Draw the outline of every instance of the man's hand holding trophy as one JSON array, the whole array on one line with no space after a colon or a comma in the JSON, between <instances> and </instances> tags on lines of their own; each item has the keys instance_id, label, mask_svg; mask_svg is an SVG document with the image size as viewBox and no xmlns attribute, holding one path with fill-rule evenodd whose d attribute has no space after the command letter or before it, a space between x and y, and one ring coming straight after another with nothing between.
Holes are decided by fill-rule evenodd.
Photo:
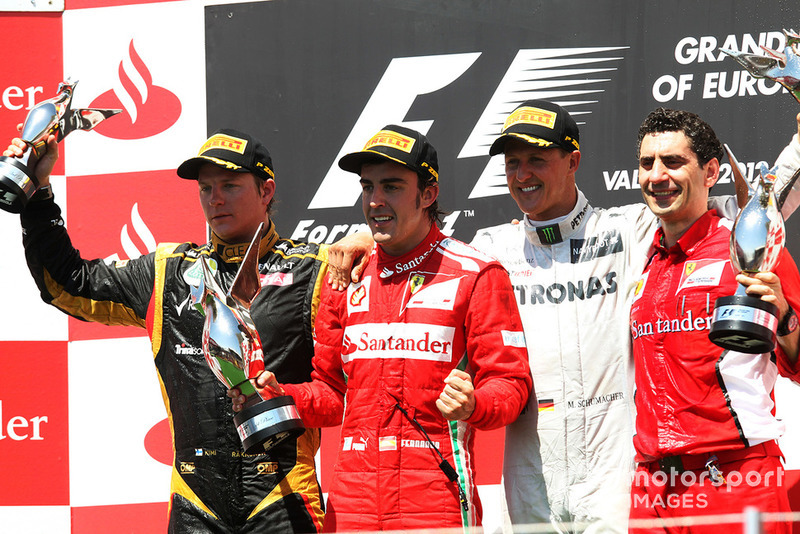
<instances>
[{"instance_id":1,"label":"man's hand holding trophy","mask_svg":"<svg viewBox=\"0 0 800 534\"><path fill-rule=\"evenodd\" d=\"M754 187L746 182L738 162L725 144L737 187L737 196L743 201L741 192L748 191L747 200L737 216L730 239L730 255L733 268L747 277L774 270L785 244L786 234L781 210L785 195L778 199L774 193L775 169L770 170L763 164ZM716 344L727 349L748 353L764 353L774 350L777 337L796 331L798 321L793 309L779 310L778 306L759 297L747 294L746 288L740 284L735 295L719 298L716 303L709 338ZM781 85L800 103L800 35L793 31L784 30L786 42L783 52L762 47L766 55L746 53L728 49L720 50L732 57L754 77L771 79ZM790 191L800 175L800 168L782 188L786 194Z\"/></svg>"},{"instance_id":2,"label":"man's hand holding trophy","mask_svg":"<svg viewBox=\"0 0 800 534\"><path fill-rule=\"evenodd\" d=\"M24 147L18 146L20 153L0 156L0 209L14 213L20 213L38 189L48 187L47 183L41 183L35 172L40 159L50 156L50 169L57 158L57 143L74 130L90 130L107 118L122 111L115 109L71 109L71 102L76 83L68 80L59 84L58 94L54 97L36 104L29 112L23 124L21 136Z\"/></svg>"}]
</instances>

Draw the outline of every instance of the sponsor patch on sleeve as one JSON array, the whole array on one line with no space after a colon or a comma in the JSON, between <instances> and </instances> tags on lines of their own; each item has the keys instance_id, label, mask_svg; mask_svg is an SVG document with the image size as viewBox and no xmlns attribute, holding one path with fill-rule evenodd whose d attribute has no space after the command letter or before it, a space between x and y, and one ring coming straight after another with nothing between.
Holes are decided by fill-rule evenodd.
<instances>
[{"instance_id":1,"label":"sponsor patch on sleeve","mask_svg":"<svg viewBox=\"0 0 800 534\"><path fill-rule=\"evenodd\" d=\"M525 348L526 344L524 334L522 331L513 331L501 330L502 339L505 346L509 346L521 348Z\"/></svg>"}]
</instances>

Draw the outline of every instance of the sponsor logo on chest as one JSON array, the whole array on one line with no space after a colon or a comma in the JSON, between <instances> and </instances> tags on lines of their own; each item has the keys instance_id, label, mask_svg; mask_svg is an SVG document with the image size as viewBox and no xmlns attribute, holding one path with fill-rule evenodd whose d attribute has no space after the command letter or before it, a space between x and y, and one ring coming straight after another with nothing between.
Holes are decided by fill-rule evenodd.
<instances>
[{"instance_id":1,"label":"sponsor logo on chest","mask_svg":"<svg viewBox=\"0 0 800 534\"><path fill-rule=\"evenodd\" d=\"M293 282L293 273L288 273L275 272L260 276L261 280L261 287L270 286L290 286Z\"/></svg>"},{"instance_id":2,"label":"sponsor logo on chest","mask_svg":"<svg viewBox=\"0 0 800 534\"><path fill-rule=\"evenodd\" d=\"M724 269L729 260L702 259L694 261L687 261L684 265L677 291L695 287L712 286L718 286L721 281Z\"/></svg>"},{"instance_id":3,"label":"sponsor logo on chest","mask_svg":"<svg viewBox=\"0 0 800 534\"><path fill-rule=\"evenodd\" d=\"M345 328L342 351L342 359L344 363L358 359L406 359L451 362L453 357L453 343L455 328L441 325L417 323L364 323L366 324L349 325Z\"/></svg>"},{"instance_id":4,"label":"sponsor logo on chest","mask_svg":"<svg viewBox=\"0 0 800 534\"><path fill-rule=\"evenodd\" d=\"M623 251L624 249L620 233L616 230L595 236L592 236L587 239L570 239L570 259L571 263L581 263L594 260L594 259Z\"/></svg>"},{"instance_id":5,"label":"sponsor logo on chest","mask_svg":"<svg viewBox=\"0 0 800 534\"><path fill-rule=\"evenodd\" d=\"M380 276L382 278L387 278L395 274L399 274L419 266L438 245L440 241L436 241L431 244L430 248L424 251L417 256L405 262L398 262L394 264L384 266L381 271Z\"/></svg>"},{"instance_id":6,"label":"sponsor logo on chest","mask_svg":"<svg viewBox=\"0 0 800 534\"><path fill-rule=\"evenodd\" d=\"M361 282L348 286L347 291L347 307L348 315L359 312L369 312L369 289L372 281L372 277L365 277Z\"/></svg>"},{"instance_id":7,"label":"sponsor logo on chest","mask_svg":"<svg viewBox=\"0 0 800 534\"><path fill-rule=\"evenodd\" d=\"M432 282L426 282L426 275L431 278L435 277L435 273L415 273L410 276L407 291L403 294L410 295L408 301L404 308L422 308L444 310L453 310L455 305L460 282L463 277L449 278L451 277L441 275Z\"/></svg>"}]
</instances>

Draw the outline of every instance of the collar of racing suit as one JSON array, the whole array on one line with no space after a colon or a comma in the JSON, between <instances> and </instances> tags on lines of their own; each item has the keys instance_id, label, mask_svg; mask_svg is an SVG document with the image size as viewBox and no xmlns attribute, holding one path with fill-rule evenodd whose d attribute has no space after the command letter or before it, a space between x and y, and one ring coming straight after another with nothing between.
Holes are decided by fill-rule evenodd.
<instances>
[{"instance_id":1,"label":"collar of racing suit","mask_svg":"<svg viewBox=\"0 0 800 534\"><path fill-rule=\"evenodd\" d=\"M663 255L671 254L685 256L690 255L699 244L721 224L730 226L730 222L725 223L714 208L707 211L690 226L671 248L667 248L664 244L665 236L662 226L658 227L654 236L653 243L653 248Z\"/></svg>"},{"instance_id":2,"label":"collar of racing suit","mask_svg":"<svg viewBox=\"0 0 800 534\"><path fill-rule=\"evenodd\" d=\"M585 196L577 187L577 200L575 205L569 213L561 217L547 221L531 221L526 213L523 221L525 232L528 240L534 245L551 245L559 243L568 239L573 235L578 232L581 227L586 215L591 208Z\"/></svg>"},{"instance_id":3,"label":"collar of racing suit","mask_svg":"<svg viewBox=\"0 0 800 534\"><path fill-rule=\"evenodd\" d=\"M227 263L240 263L242 260L250 244L249 242L232 244L224 241L212 232L211 243L214 251ZM270 219L268 228L261 240L259 246L259 258L265 255L275 244L279 237L274 224Z\"/></svg>"},{"instance_id":4,"label":"collar of racing suit","mask_svg":"<svg viewBox=\"0 0 800 534\"><path fill-rule=\"evenodd\" d=\"M376 246L373 251L377 260L377 268L381 279L385 279L395 275L401 274L414 269L420 265L445 237L435 224L431 224L430 230L425 238L412 250L401 256L392 256L387 254L380 245Z\"/></svg>"}]
</instances>

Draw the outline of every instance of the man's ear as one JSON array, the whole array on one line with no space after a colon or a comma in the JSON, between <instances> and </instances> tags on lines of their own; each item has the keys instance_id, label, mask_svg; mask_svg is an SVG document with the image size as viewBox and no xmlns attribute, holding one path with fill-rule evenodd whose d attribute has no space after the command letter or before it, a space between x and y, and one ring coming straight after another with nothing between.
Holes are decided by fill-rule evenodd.
<instances>
[{"instance_id":1,"label":"man's ear","mask_svg":"<svg viewBox=\"0 0 800 534\"><path fill-rule=\"evenodd\" d=\"M716 158L712 158L706 165L704 169L705 174L704 179L705 186L710 189L716 183L719 178L720 164L719 160Z\"/></svg>"},{"instance_id":2,"label":"man's ear","mask_svg":"<svg viewBox=\"0 0 800 534\"><path fill-rule=\"evenodd\" d=\"M427 208L432 205L434 201L438 198L439 190L438 183L425 186L424 190L422 191L421 198L422 207Z\"/></svg>"},{"instance_id":3,"label":"man's ear","mask_svg":"<svg viewBox=\"0 0 800 534\"><path fill-rule=\"evenodd\" d=\"M263 181L260 188L261 192L262 198L264 198L267 205L271 201L275 194L276 185L273 179L268 179Z\"/></svg>"},{"instance_id":4,"label":"man's ear","mask_svg":"<svg viewBox=\"0 0 800 534\"><path fill-rule=\"evenodd\" d=\"M581 158L581 154L579 150L576 150L569 153L568 156L570 159L569 167L569 171L572 175L577 172Z\"/></svg>"}]
</instances>

